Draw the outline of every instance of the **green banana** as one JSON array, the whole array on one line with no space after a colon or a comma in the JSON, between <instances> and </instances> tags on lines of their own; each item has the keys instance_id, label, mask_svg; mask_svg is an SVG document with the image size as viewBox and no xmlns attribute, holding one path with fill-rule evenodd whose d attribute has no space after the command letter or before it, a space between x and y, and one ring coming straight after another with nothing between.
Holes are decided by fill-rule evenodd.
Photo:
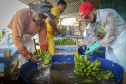
<instances>
[{"instance_id":1,"label":"green banana","mask_svg":"<svg viewBox=\"0 0 126 84\"><path fill-rule=\"evenodd\" d=\"M84 59L85 63L87 62L88 58L88 56L86 54Z\"/></svg>"},{"instance_id":2,"label":"green banana","mask_svg":"<svg viewBox=\"0 0 126 84\"><path fill-rule=\"evenodd\" d=\"M92 70L96 70L97 68L95 65L92 69Z\"/></svg>"},{"instance_id":3,"label":"green banana","mask_svg":"<svg viewBox=\"0 0 126 84\"><path fill-rule=\"evenodd\" d=\"M107 80L111 77L112 73L112 72L111 70L108 74L103 77L103 79L107 79Z\"/></svg>"},{"instance_id":4,"label":"green banana","mask_svg":"<svg viewBox=\"0 0 126 84\"><path fill-rule=\"evenodd\" d=\"M90 61L88 60L86 63L87 67L88 66L90 65Z\"/></svg>"},{"instance_id":5,"label":"green banana","mask_svg":"<svg viewBox=\"0 0 126 84\"><path fill-rule=\"evenodd\" d=\"M81 74L83 77L85 75L83 71Z\"/></svg>"},{"instance_id":6,"label":"green banana","mask_svg":"<svg viewBox=\"0 0 126 84\"><path fill-rule=\"evenodd\" d=\"M84 60L82 56L80 54L79 59L81 62L84 62Z\"/></svg>"},{"instance_id":7,"label":"green banana","mask_svg":"<svg viewBox=\"0 0 126 84\"><path fill-rule=\"evenodd\" d=\"M42 53L40 53L40 58L43 59L44 57Z\"/></svg>"},{"instance_id":8,"label":"green banana","mask_svg":"<svg viewBox=\"0 0 126 84\"><path fill-rule=\"evenodd\" d=\"M97 50L93 52L100 53L104 53L104 51Z\"/></svg>"},{"instance_id":9,"label":"green banana","mask_svg":"<svg viewBox=\"0 0 126 84\"><path fill-rule=\"evenodd\" d=\"M95 72L91 72L91 75L95 75L97 73Z\"/></svg>"},{"instance_id":10,"label":"green banana","mask_svg":"<svg viewBox=\"0 0 126 84\"><path fill-rule=\"evenodd\" d=\"M80 64L80 66L83 66L84 65L81 61Z\"/></svg>"},{"instance_id":11,"label":"green banana","mask_svg":"<svg viewBox=\"0 0 126 84\"><path fill-rule=\"evenodd\" d=\"M37 51L36 49L33 53L33 55L37 55Z\"/></svg>"},{"instance_id":12,"label":"green banana","mask_svg":"<svg viewBox=\"0 0 126 84\"><path fill-rule=\"evenodd\" d=\"M74 70L74 71L76 74L81 75L81 73L75 69Z\"/></svg>"},{"instance_id":13,"label":"green banana","mask_svg":"<svg viewBox=\"0 0 126 84\"><path fill-rule=\"evenodd\" d=\"M43 60L42 64L43 63L45 65L49 64L49 60Z\"/></svg>"},{"instance_id":14,"label":"green banana","mask_svg":"<svg viewBox=\"0 0 126 84\"><path fill-rule=\"evenodd\" d=\"M86 73L86 77L90 78L89 74L91 73Z\"/></svg>"},{"instance_id":15,"label":"green banana","mask_svg":"<svg viewBox=\"0 0 126 84\"><path fill-rule=\"evenodd\" d=\"M98 58L97 60L93 61L93 63L97 63L98 62Z\"/></svg>"},{"instance_id":16,"label":"green banana","mask_svg":"<svg viewBox=\"0 0 126 84\"><path fill-rule=\"evenodd\" d=\"M93 71L92 70L88 70L89 73Z\"/></svg>"},{"instance_id":17,"label":"green banana","mask_svg":"<svg viewBox=\"0 0 126 84\"><path fill-rule=\"evenodd\" d=\"M50 65L51 64L46 65L42 64L42 65L44 68L48 68Z\"/></svg>"},{"instance_id":18,"label":"green banana","mask_svg":"<svg viewBox=\"0 0 126 84\"><path fill-rule=\"evenodd\" d=\"M98 63L98 59L97 59L91 63L90 62L89 60L90 56L89 54L85 55L84 60L83 57L80 55L79 54L77 51L74 57L75 64L75 68L74 72L78 74L78 75L85 76L89 78L91 77L89 76L96 76L97 71L101 70L100 69L99 67L101 63L100 60Z\"/></svg>"},{"instance_id":19,"label":"green banana","mask_svg":"<svg viewBox=\"0 0 126 84\"><path fill-rule=\"evenodd\" d=\"M96 64L92 63L88 66L92 67Z\"/></svg>"},{"instance_id":20,"label":"green banana","mask_svg":"<svg viewBox=\"0 0 126 84\"><path fill-rule=\"evenodd\" d=\"M90 70L92 68L89 66L88 65L87 70Z\"/></svg>"},{"instance_id":21,"label":"green banana","mask_svg":"<svg viewBox=\"0 0 126 84\"><path fill-rule=\"evenodd\" d=\"M96 68L95 72L96 71L99 71L100 69L101 68Z\"/></svg>"},{"instance_id":22,"label":"green banana","mask_svg":"<svg viewBox=\"0 0 126 84\"><path fill-rule=\"evenodd\" d=\"M84 73L88 72L87 71L87 69L84 69Z\"/></svg>"},{"instance_id":23,"label":"green banana","mask_svg":"<svg viewBox=\"0 0 126 84\"><path fill-rule=\"evenodd\" d=\"M87 79L82 82L84 83L90 83L94 82L94 81L90 79Z\"/></svg>"},{"instance_id":24,"label":"green banana","mask_svg":"<svg viewBox=\"0 0 126 84\"><path fill-rule=\"evenodd\" d=\"M37 55L40 55L40 50L37 50Z\"/></svg>"}]
</instances>

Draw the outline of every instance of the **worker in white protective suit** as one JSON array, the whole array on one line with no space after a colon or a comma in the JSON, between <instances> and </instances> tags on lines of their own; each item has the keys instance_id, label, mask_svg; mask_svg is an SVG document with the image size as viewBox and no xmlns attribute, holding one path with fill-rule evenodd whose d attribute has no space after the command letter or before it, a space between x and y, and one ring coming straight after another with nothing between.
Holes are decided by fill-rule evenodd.
<instances>
[{"instance_id":1,"label":"worker in white protective suit","mask_svg":"<svg viewBox=\"0 0 126 84\"><path fill-rule=\"evenodd\" d=\"M87 35L86 34L87 46L88 46L87 49L89 50L86 50L85 54L91 54L91 56L93 52L101 47L106 47L106 59L111 60L111 61L119 64L123 67L125 72L124 74L126 74L126 24L125 22L115 10L111 9L102 9L96 10L92 4L88 2L85 2L87 3L83 3L79 8L79 11L82 19L86 19L87 22L89 22L87 30L86 29ZM126 77L126 76L124 77L125 79Z\"/></svg>"},{"instance_id":2,"label":"worker in white protective suit","mask_svg":"<svg viewBox=\"0 0 126 84\"><path fill-rule=\"evenodd\" d=\"M14 48L14 45L12 39L12 30L8 28L3 28L2 31L2 35L5 36L1 39L0 44L0 48Z\"/></svg>"}]
</instances>

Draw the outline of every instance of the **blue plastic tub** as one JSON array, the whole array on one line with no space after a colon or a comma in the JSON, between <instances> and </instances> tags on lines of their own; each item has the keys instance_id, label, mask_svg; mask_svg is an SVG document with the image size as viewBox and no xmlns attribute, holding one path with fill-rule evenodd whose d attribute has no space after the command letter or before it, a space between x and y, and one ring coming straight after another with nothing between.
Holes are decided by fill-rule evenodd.
<instances>
[{"instance_id":1,"label":"blue plastic tub","mask_svg":"<svg viewBox=\"0 0 126 84\"><path fill-rule=\"evenodd\" d=\"M97 57L92 57L88 60L90 60L90 62L92 62L97 59L99 60L97 61L101 61L101 67L105 68L104 69L113 71L113 72L115 76L116 81L117 79L117 84L121 84L121 82L124 71L122 67L116 63L114 63L111 61L107 60L103 58ZM74 55L54 55L52 58L52 59L53 64L64 63L68 63L66 64L70 63L74 63ZM24 64L20 70L20 74L21 78L25 78L26 73L29 71L33 70L34 69L38 69L37 66L37 64L34 64L30 62L28 62ZM24 84L30 84L28 83L23 79ZM83 56L84 58L84 55Z\"/></svg>"},{"instance_id":2,"label":"blue plastic tub","mask_svg":"<svg viewBox=\"0 0 126 84\"><path fill-rule=\"evenodd\" d=\"M105 52L106 48L104 47L100 48L97 50L104 51L103 53L99 53L95 52L91 55L94 57L98 57L105 58ZM85 53L87 46L88 45L83 45L85 46L81 46L78 48L79 54L84 55L86 55L83 53Z\"/></svg>"}]
</instances>

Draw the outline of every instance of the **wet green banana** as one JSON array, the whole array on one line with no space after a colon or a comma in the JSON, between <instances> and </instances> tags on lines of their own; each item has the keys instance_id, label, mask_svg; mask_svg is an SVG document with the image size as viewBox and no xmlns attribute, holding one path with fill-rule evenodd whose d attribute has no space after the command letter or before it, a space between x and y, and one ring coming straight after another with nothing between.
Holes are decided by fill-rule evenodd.
<instances>
[{"instance_id":1,"label":"wet green banana","mask_svg":"<svg viewBox=\"0 0 126 84\"><path fill-rule=\"evenodd\" d=\"M86 63L87 67L88 66L90 65L90 61L88 60Z\"/></svg>"},{"instance_id":2,"label":"wet green banana","mask_svg":"<svg viewBox=\"0 0 126 84\"><path fill-rule=\"evenodd\" d=\"M79 59L81 62L84 62L84 60L82 56L80 54Z\"/></svg>"},{"instance_id":3,"label":"wet green banana","mask_svg":"<svg viewBox=\"0 0 126 84\"><path fill-rule=\"evenodd\" d=\"M85 76L89 78L92 76L96 76L98 70L99 71L100 70L99 65L100 67L101 62L98 62L98 59L97 59L91 63L90 62L89 60L90 56L89 54L85 55L84 59L81 55L80 56L78 52L77 51L74 57L75 65L75 67L74 72L78 74L78 75Z\"/></svg>"},{"instance_id":4,"label":"wet green banana","mask_svg":"<svg viewBox=\"0 0 126 84\"><path fill-rule=\"evenodd\" d=\"M37 51L36 49L33 53L33 55L37 55Z\"/></svg>"}]
</instances>

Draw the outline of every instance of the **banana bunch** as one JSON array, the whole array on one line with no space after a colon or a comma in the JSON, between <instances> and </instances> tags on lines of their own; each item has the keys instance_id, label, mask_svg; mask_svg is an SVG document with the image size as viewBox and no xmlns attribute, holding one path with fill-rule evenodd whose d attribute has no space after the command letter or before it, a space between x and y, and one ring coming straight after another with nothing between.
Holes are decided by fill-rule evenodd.
<instances>
[{"instance_id":1,"label":"banana bunch","mask_svg":"<svg viewBox=\"0 0 126 84\"><path fill-rule=\"evenodd\" d=\"M52 64L52 58L51 54L47 51L43 52L45 53L40 53L40 50L35 50L33 53L33 55L39 55L41 56L37 59L41 61L41 65L45 68L47 68L51 65L49 64Z\"/></svg>"},{"instance_id":2,"label":"banana bunch","mask_svg":"<svg viewBox=\"0 0 126 84\"><path fill-rule=\"evenodd\" d=\"M60 40L61 39L55 41L55 45L76 45L76 41L75 41L71 39L66 39Z\"/></svg>"},{"instance_id":3,"label":"banana bunch","mask_svg":"<svg viewBox=\"0 0 126 84\"><path fill-rule=\"evenodd\" d=\"M112 71L108 70L104 71L102 71L95 77L99 80L104 79L108 80L110 77L114 77L114 75Z\"/></svg>"},{"instance_id":4,"label":"banana bunch","mask_svg":"<svg viewBox=\"0 0 126 84\"><path fill-rule=\"evenodd\" d=\"M89 78L92 76L96 76L97 72L101 69L99 67L101 63L102 62L98 62L98 59L91 63L90 62L89 60L90 56L89 55L85 55L85 56L84 60L83 57L80 55L79 54L77 51L74 57L75 65L75 67L74 72L79 75L85 76Z\"/></svg>"}]
</instances>

